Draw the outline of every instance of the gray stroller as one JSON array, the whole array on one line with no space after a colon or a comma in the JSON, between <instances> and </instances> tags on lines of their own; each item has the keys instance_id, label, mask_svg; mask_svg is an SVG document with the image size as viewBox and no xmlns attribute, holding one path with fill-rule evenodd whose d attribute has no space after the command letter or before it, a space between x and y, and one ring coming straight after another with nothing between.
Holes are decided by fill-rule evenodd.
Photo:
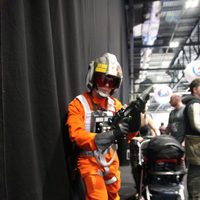
<instances>
[{"instance_id":1,"label":"gray stroller","mask_svg":"<svg viewBox=\"0 0 200 200\"><path fill-rule=\"evenodd\" d=\"M186 173L185 163L184 158L184 148L180 145L178 141L171 136L165 135L153 137L147 137L142 143L137 142L138 150L138 172L140 172L139 185L138 189L139 193L138 199L143 200L141 199L152 200L185 200L183 178Z\"/></svg>"}]
</instances>

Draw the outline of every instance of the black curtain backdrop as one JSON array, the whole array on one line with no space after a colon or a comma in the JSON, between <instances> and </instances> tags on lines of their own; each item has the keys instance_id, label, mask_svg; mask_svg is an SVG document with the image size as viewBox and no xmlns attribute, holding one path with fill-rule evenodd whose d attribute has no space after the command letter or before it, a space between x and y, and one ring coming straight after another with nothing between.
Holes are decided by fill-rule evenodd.
<instances>
[{"instance_id":1,"label":"black curtain backdrop","mask_svg":"<svg viewBox=\"0 0 200 200\"><path fill-rule=\"evenodd\" d=\"M129 81L128 73L127 42L126 38L124 6L123 0L1 0L0 5L1 10L0 17L1 50L0 81L1 94L0 101L0 200L73 200L70 190L70 182L68 177L65 150L65 143L63 140L64 128L64 121L67 105L74 97L85 90L85 75L90 61L106 52L112 53L116 55L123 68L125 78L121 89L118 95L120 100L124 103L128 103Z\"/></svg>"}]
</instances>

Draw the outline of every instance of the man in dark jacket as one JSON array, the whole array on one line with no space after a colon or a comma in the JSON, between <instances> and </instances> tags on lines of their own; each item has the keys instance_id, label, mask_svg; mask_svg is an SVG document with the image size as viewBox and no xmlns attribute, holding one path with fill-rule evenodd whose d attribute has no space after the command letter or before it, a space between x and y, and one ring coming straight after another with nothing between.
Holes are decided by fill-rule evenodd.
<instances>
[{"instance_id":1,"label":"man in dark jacket","mask_svg":"<svg viewBox=\"0 0 200 200\"><path fill-rule=\"evenodd\" d=\"M181 100L181 96L179 94L175 93L171 95L170 102L170 103L173 108L174 106L174 109L170 112L169 116L168 125L165 134L170 135L171 135L180 142L180 145L184 140L184 115L183 117L184 106Z\"/></svg>"},{"instance_id":2,"label":"man in dark jacket","mask_svg":"<svg viewBox=\"0 0 200 200\"><path fill-rule=\"evenodd\" d=\"M186 158L188 165L188 174L187 183L189 200L200 200L200 192L199 188L200 184L200 78L197 78L191 82L190 87L191 95L187 96L183 99L183 103L187 105L186 106L184 111L185 129L185 140Z\"/></svg>"}]
</instances>

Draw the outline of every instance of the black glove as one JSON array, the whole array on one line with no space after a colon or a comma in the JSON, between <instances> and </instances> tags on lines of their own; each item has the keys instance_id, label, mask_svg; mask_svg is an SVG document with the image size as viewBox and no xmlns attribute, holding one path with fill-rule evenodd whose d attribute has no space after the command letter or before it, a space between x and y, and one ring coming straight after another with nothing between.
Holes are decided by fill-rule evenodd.
<instances>
[{"instance_id":1,"label":"black glove","mask_svg":"<svg viewBox=\"0 0 200 200\"><path fill-rule=\"evenodd\" d=\"M135 132L139 130L141 123L141 113L144 113L145 112L146 102L145 103L142 99L138 98L138 99L132 102L130 106L128 111L129 115L129 131L131 132Z\"/></svg>"},{"instance_id":2,"label":"black glove","mask_svg":"<svg viewBox=\"0 0 200 200\"><path fill-rule=\"evenodd\" d=\"M130 133L135 132L139 130L141 125L141 113L137 112L135 112L134 117L130 117L129 120L129 131Z\"/></svg>"},{"instance_id":3,"label":"black glove","mask_svg":"<svg viewBox=\"0 0 200 200\"><path fill-rule=\"evenodd\" d=\"M117 140L124 137L124 136L128 135L128 133L132 132L130 131L129 120L128 118L125 118L121 121L123 122L118 123L118 125L113 128L113 134L116 140Z\"/></svg>"},{"instance_id":4,"label":"black glove","mask_svg":"<svg viewBox=\"0 0 200 200\"><path fill-rule=\"evenodd\" d=\"M96 145L98 148L99 149L103 151L109 147L110 145L114 143L115 139L113 132L113 130L112 130L110 131L109 131L101 133L97 133L94 140Z\"/></svg>"},{"instance_id":5,"label":"black glove","mask_svg":"<svg viewBox=\"0 0 200 200\"><path fill-rule=\"evenodd\" d=\"M133 107L135 108L135 112L142 113L140 112L144 113L145 111L146 103L147 102L140 98L136 98L138 99L133 102L134 106Z\"/></svg>"},{"instance_id":6,"label":"black glove","mask_svg":"<svg viewBox=\"0 0 200 200\"><path fill-rule=\"evenodd\" d=\"M130 132L129 130L129 126L128 119L126 118L121 121L123 122L118 123L118 125L112 128L114 129L106 132L96 134L95 139L95 143L98 148L104 151L107 148L117 140L124 137L125 136Z\"/></svg>"}]
</instances>

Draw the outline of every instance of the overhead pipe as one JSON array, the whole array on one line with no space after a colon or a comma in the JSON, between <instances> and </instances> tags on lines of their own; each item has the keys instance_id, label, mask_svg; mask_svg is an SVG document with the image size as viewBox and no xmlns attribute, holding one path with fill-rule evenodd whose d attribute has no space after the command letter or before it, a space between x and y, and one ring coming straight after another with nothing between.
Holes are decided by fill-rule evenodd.
<instances>
[{"instance_id":1,"label":"overhead pipe","mask_svg":"<svg viewBox=\"0 0 200 200\"><path fill-rule=\"evenodd\" d=\"M144 49L145 48L168 48L169 47L169 43L165 43L167 44L161 44L147 45L135 45L134 49L135 48L136 49L140 49L140 48ZM191 42L183 45L186 46L193 46L198 45L199 46L200 45L200 41L199 40L196 42ZM181 48L179 47L172 47L175 48Z\"/></svg>"},{"instance_id":2,"label":"overhead pipe","mask_svg":"<svg viewBox=\"0 0 200 200\"><path fill-rule=\"evenodd\" d=\"M175 68L169 68L171 69L167 68L151 68L147 69L137 68L133 69L137 72L138 70L138 72L141 71L158 71L156 72L163 71L170 71L179 70L183 70L186 68L184 67L179 67Z\"/></svg>"}]
</instances>

